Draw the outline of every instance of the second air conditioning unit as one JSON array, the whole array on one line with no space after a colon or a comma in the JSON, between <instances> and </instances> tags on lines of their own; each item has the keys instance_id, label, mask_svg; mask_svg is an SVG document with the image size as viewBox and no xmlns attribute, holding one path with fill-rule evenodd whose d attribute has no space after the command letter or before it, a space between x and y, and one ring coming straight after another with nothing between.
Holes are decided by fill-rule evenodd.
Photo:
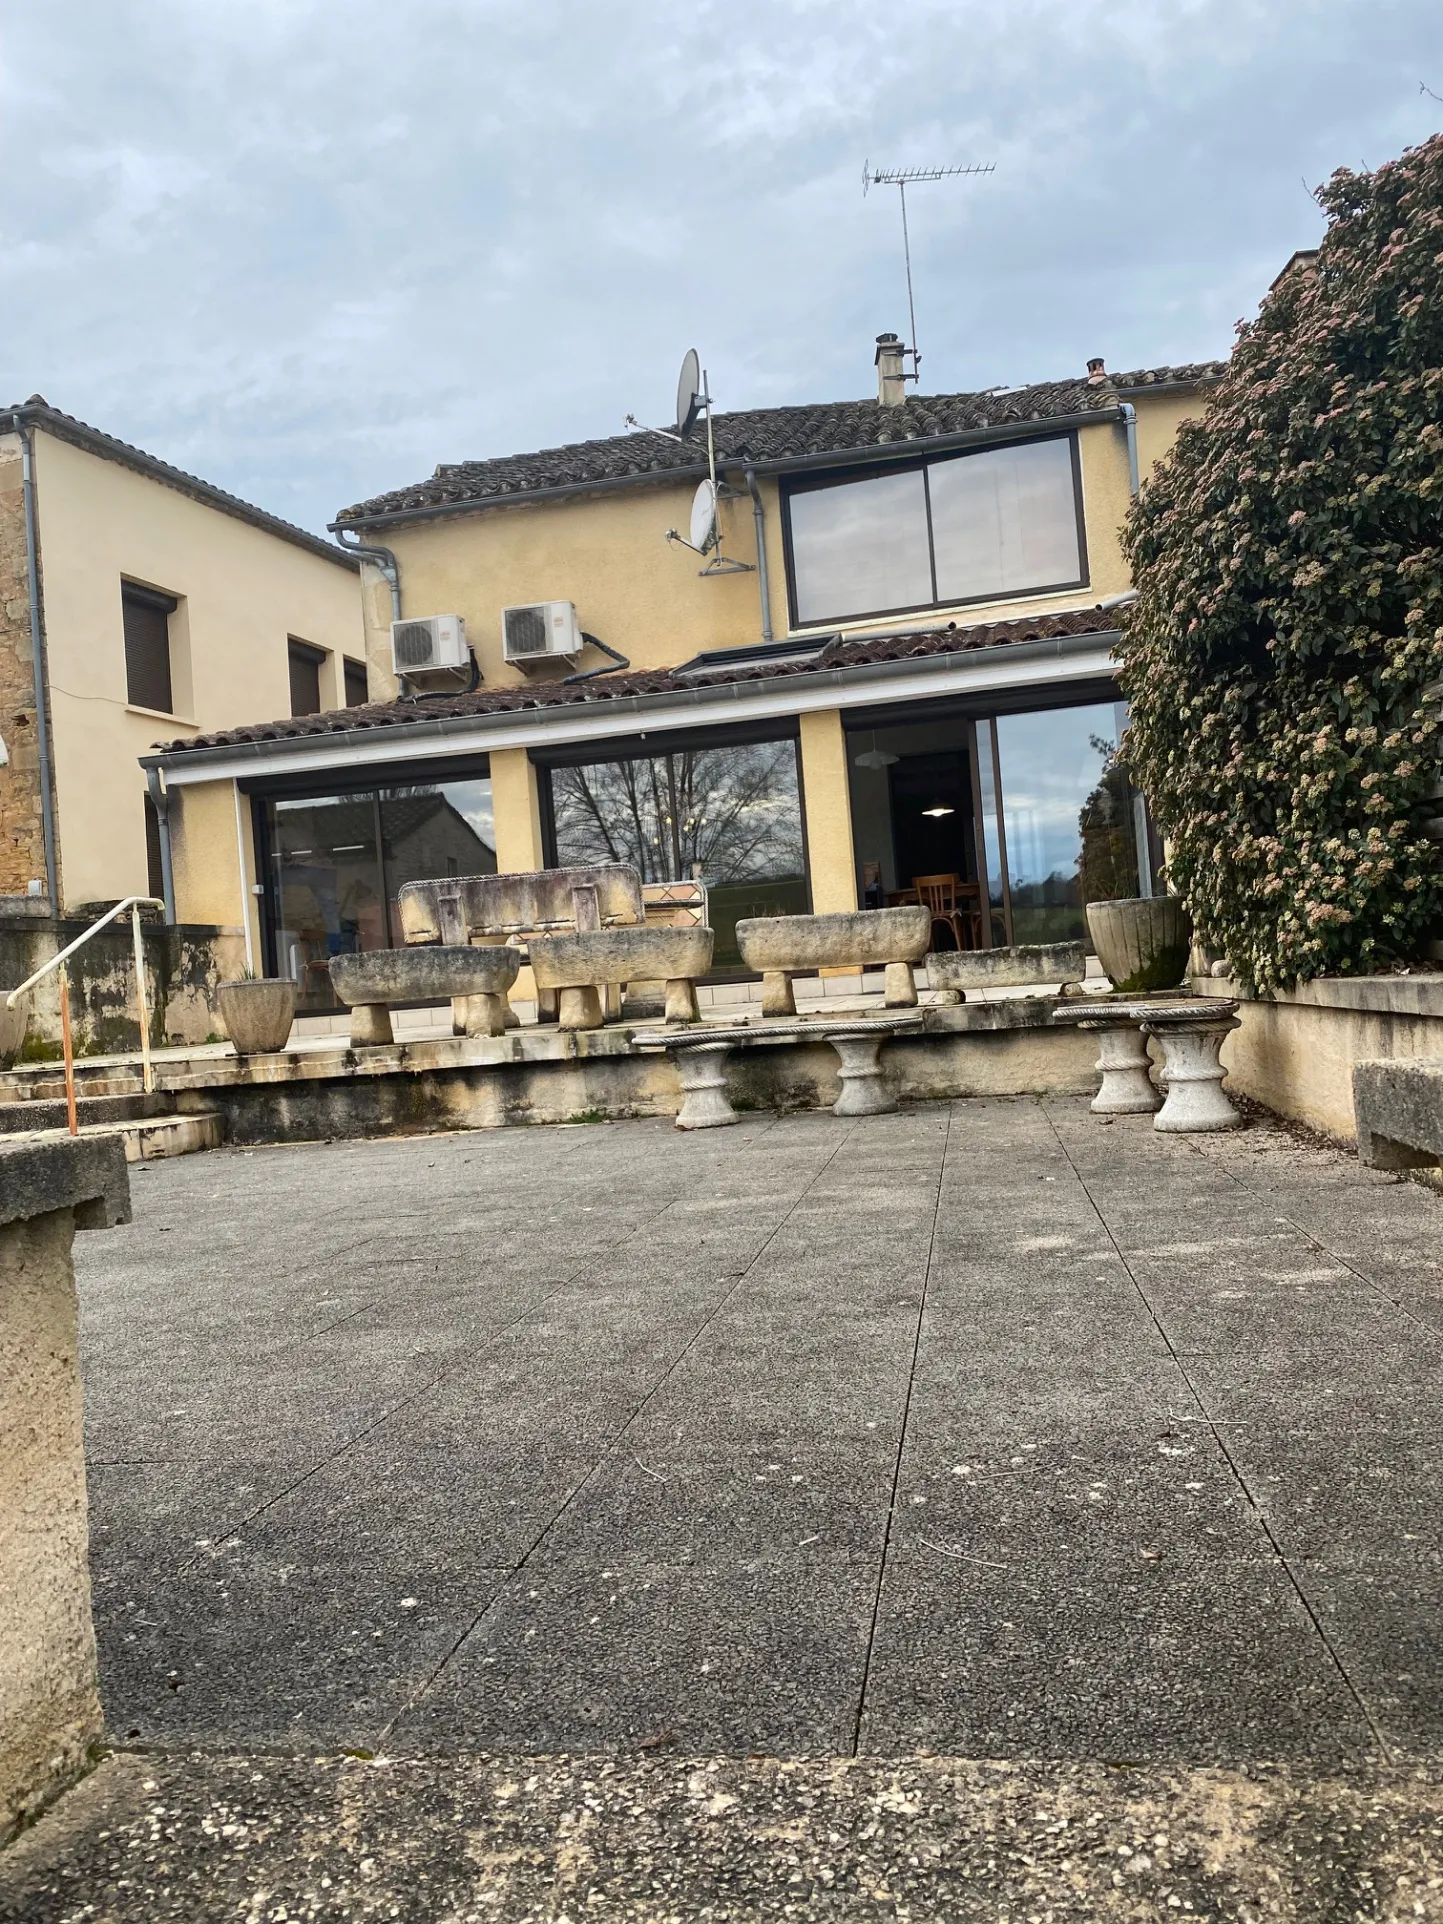
<instances>
[{"instance_id":1,"label":"second air conditioning unit","mask_svg":"<svg viewBox=\"0 0 1443 1924\"><path fill-rule=\"evenodd\" d=\"M586 645L579 626L575 604L569 601L550 601L534 604L513 606L503 609L503 654L507 663L524 663L551 657L576 658Z\"/></svg>"},{"instance_id":2,"label":"second air conditioning unit","mask_svg":"<svg viewBox=\"0 0 1443 1924\"><path fill-rule=\"evenodd\" d=\"M433 669L464 669L470 666L464 619L454 614L395 621L391 628L393 665L396 675L410 675Z\"/></svg>"}]
</instances>

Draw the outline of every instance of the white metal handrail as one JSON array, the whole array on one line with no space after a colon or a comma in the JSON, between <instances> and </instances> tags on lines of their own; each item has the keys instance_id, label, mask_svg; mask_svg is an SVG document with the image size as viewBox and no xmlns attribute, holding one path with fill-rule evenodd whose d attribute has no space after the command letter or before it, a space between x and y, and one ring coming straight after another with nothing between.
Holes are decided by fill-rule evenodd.
<instances>
[{"instance_id":1,"label":"white metal handrail","mask_svg":"<svg viewBox=\"0 0 1443 1924\"><path fill-rule=\"evenodd\" d=\"M153 1092L154 1084L148 1029L149 1025L140 914L141 907L150 906L166 909L164 901L136 894L123 899L6 996L6 1008L11 1008L49 974L60 969L61 1019L69 1133L78 1134L73 1051L69 1007L68 974L65 963L97 933L129 909L131 914L144 1091Z\"/></svg>"}]
</instances>

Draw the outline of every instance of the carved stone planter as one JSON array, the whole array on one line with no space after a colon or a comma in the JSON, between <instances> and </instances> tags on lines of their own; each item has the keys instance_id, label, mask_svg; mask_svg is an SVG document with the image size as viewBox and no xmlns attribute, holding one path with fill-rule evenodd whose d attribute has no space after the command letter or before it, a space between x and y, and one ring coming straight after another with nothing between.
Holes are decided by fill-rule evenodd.
<instances>
[{"instance_id":1,"label":"carved stone planter","mask_svg":"<svg viewBox=\"0 0 1443 1924\"><path fill-rule=\"evenodd\" d=\"M217 993L221 1018L238 1055L278 1053L284 1048L292 1026L295 1008L296 984L289 979L236 980L220 984Z\"/></svg>"},{"instance_id":2,"label":"carved stone planter","mask_svg":"<svg viewBox=\"0 0 1443 1924\"><path fill-rule=\"evenodd\" d=\"M881 910L742 919L736 929L739 950L746 966L763 974L763 1014L787 1017L797 1014L790 974L815 969L885 967L885 1006L910 1007L917 1003L913 966L925 956L932 925L928 911L916 905Z\"/></svg>"},{"instance_id":3,"label":"carved stone planter","mask_svg":"<svg viewBox=\"0 0 1443 1924\"><path fill-rule=\"evenodd\" d=\"M1086 908L1087 926L1099 960L1117 992L1124 994L1156 993L1178 987L1185 978L1193 934L1190 915L1178 896L1157 896L1148 898L1090 903Z\"/></svg>"}]
</instances>

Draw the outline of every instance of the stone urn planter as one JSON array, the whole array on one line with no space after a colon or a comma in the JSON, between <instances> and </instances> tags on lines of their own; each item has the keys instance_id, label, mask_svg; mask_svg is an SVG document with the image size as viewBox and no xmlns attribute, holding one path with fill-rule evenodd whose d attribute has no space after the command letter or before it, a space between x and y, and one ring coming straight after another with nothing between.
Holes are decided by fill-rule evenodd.
<instances>
[{"instance_id":1,"label":"stone urn planter","mask_svg":"<svg viewBox=\"0 0 1443 1924\"><path fill-rule=\"evenodd\" d=\"M1089 934L1103 968L1118 993L1135 994L1166 991L1177 987L1185 980L1193 933L1190 915L1179 897L1166 895L1144 898L1088 903L1085 913Z\"/></svg>"},{"instance_id":2,"label":"stone urn planter","mask_svg":"<svg viewBox=\"0 0 1443 1924\"><path fill-rule=\"evenodd\" d=\"M220 984L217 993L221 1018L238 1055L277 1053L284 1048L290 1032L295 1012L296 985L292 980L264 978L237 980Z\"/></svg>"},{"instance_id":3,"label":"stone urn planter","mask_svg":"<svg viewBox=\"0 0 1443 1924\"><path fill-rule=\"evenodd\" d=\"M28 1029L29 1009L28 999L9 1010L5 1005L6 991L0 990L0 1069L10 1069L23 1047Z\"/></svg>"}]
</instances>

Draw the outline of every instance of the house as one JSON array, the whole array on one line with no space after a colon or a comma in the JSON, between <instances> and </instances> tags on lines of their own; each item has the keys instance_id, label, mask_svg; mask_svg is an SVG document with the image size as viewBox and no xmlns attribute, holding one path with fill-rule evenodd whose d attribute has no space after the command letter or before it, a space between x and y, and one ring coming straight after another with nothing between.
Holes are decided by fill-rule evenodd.
<instances>
[{"instance_id":1,"label":"house","mask_svg":"<svg viewBox=\"0 0 1443 1924\"><path fill-rule=\"evenodd\" d=\"M476 838L473 869L521 870L598 858L635 861L648 881L700 877L708 885L718 973L739 967L733 925L743 914L843 910L915 895L919 878L949 877L956 939L987 944L1081 934L1083 891L1148 892L1151 852L1144 809L1111 761L1123 719L1114 675L1115 607L1130 585L1118 537L1131 494L1223 373L1219 362L1109 376L1099 360L1080 378L1002 391L926 396L906 392L900 343L879 338L875 399L717 414L712 424L719 487L712 534L705 424L686 437L647 430L533 454L441 465L429 479L344 510L332 528L361 558L371 703L361 709L195 733L145 760L167 791L178 899L185 914L216 921L245 912L254 965L302 978L303 1007L325 1007L324 956L399 941L396 891L435 857L401 830L418 791L443 797ZM468 677L397 683L391 624L460 616L475 662ZM543 652L554 616L567 654Z\"/></svg>"},{"instance_id":2,"label":"house","mask_svg":"<svg viewBox=\"0 0 1443 1924\"><path fill-rule=\"evenodd\" d=\"M267 713L299 715L365 702L367 691L358 563L339 548L33 398L0 416L0 897L36 897L62 915L133 893L163 894L160 822L140 758L156 741L205 737ZM244 918L233 890L221 921L237 929Z\"/></svg>"}]
</instances>

